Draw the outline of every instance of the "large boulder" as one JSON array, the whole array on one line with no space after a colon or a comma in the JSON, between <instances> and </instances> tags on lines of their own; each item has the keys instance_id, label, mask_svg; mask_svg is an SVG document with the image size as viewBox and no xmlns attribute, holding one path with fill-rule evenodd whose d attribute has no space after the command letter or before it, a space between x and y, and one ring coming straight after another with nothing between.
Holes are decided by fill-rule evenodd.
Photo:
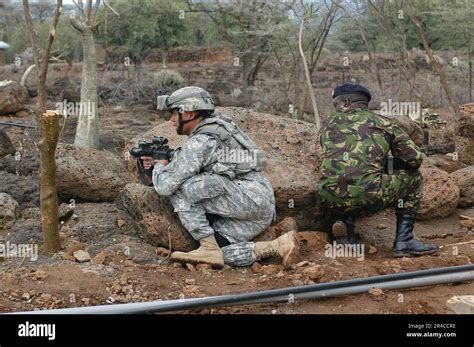
<instances>
[{"instance_id":1,"label":"large boulder","mask_svg":"<svg viewBox=\"0 0 474 347\"><path fill-rule=\"evenodd\" d=\"M459 187L461 196L459 204L462 207L470 207L474 206L474 166L472 165L467 167L453 172L449 176L455 183Z\"/></svg>"},{"instance_id":2,"label":"large boulder","mask_svg":"<svg viewBox=\"0 0 474 347\"><path fill-rule=\"evenodd\" d=\"M12 114L18 112L24 108L24 102L26 98L28 93L26 88L17 82L5 80L0 82L0 114Z\"/></svg>"},{"instance_id":3,"label":"large boulder","mask_svg":"<svg viewBox=\"0 0 474 347\"><path fill-rule=\"evenodd\" d=\"M316 187L319 180L319 169L322 161L318 135L314 124L298 120L280 117L236 107L218 107L217 112L231 117L256 143L261 149L265 151L269 159L264 173L270 180L274 189L277 206L277 215L279 221L287 217L293 217L297 222L300 229L310 230L318 227L317 220L319 209L316 198ZM168 138L170 146L174 148L181 146L186 140L186 136L177 135L175 129L170 122L165 122L128 142L124 149L124 156L128 159L130 172L136 181L136 161L128 155L128 151L131 147L136 146L139 140L151 141L154 136L163 136ZM423 140L423 131L417 123L412 121L407 117L392 117L412 138L415 142L421 145Z\"/></svg>"},{"instance_id":4,"label":"large boulder","mask_svg":"<svg viewBox=\"0 0 474 347\"><path fill-rule=\"evenodd\" d=\"M427 164L423 164L420 170L423 177L424 185L423 195L417 217L421 220L428 219L445 217L449 215L454 211L460 200L460 191L454 180L445 172L432 165Z\"/></svg>"},{"instance_id":5,"label":"large boulder","mask_svg":"<svg viewBox=\"0 0 474 347\"><path fill-rule=\"evenodd\" d=\"M425 162L433 165L440 169L449 173L465 168L467 165L458 160L455 156L451 155L439 154L435 154L425 158Z\"/></svg>"},{"instance_id":6,"label":"large boulder","mask_svg":"<svg viewBox=\"0 0 474 347\"><path fill-rule=\"evenodd\" d=\"M0 159L0 171L5 171L9 173L17 174L23 176L37 176L39 172L40 167L41 155L39 150L32 150L34 151L29 151L19 155L19 156L12 155L8 155Z\"/></svg>"},{"instance_id":7,"label":"large boulder","mask_svg":"<svg viewBox=\"0 0 474 347\"><path fill-rule=\"evenodd\" d=\"M18 209L19 205L18 203L13 197L6 193L0 193L0 218L4 221L8 221L15 220L18 214Z\"/></svg>"},{"instance_id":8,"label":"large boulder","mask_svg":"<svg viewBox=\"0 0 474 347\"><path fill-rule=\"evenodd\" d=\"M126 211L142 230L147 237L147 241L158 246L168 247L171 242L171 249L183 251L189 251L196 248L197 243L183 227L168 198L159 196L156 192L153 187L148 187L138 183L128 183L117 197L116 202L117 206Z\"/></svg>"},{"instance_id":9,"label":"large boulder","mask_svg":"<svg viewBox=\"0 0 474 347\"><path fill-rule=\"evenodd\" d=\"M22 176L11 173L5 172L0 172L0 192L4 192L10 195L19 203L22 208L30 207L39 206L39 178L35 176Z\"/></svg>"},{"instance_id":10,"label":"large boulder","mask_svg":"<svg viewBox=\"0 0 474 347\"><path fill-rule=\"evenodd\" d=\"M1 129L0 130L0 158L2 158L10 154L14 154L16 150L12 142L7 134Z\"/></svg>"},{"instance_id":11,"label":"large boulder","mask_svg":"<svg viewBox=\"0 0 474 347\"><path fill-rule=\"evenodd\" d=\"M68 199L73 198L85 201L106 202L113 202L118 193L129 181L129 175L123 160L109 152L95 149L78 147L67 144L59 144L56 153L57 171L57 184L58 192L63 199Z\"/></svg>"},{"instance_id":12,"label":"large boulder","mask_svg":"<svg viewBox=\"0 0 474 347\"><path fill-rule=\"evenodd\" d=\"M241 108L230 107L226 108L218 108L218 112L231 117L256 143L261 149L265 151L269 160L264 172L271 182L274 188L277 206L277 215L280 220L291 215L297 222L301 229L312 229L317 211L315 188L319 178L318 170L321 164L321 157L318 136L314 124L302 121L278 117ZM170 146L174 148L183 144L187 137L178 135L170 122L164 122L151 130L131 140L126 146L124 153L127 157L128 150L142 139L150 141L154 135L164 136L169 139ZM134 158L129 158L130 171L136 178L136 163Z\"/></svg>"},{"instance_id":13,"label":"large boulder","mask_svg":"<svg viewBox=\"0 0 474 347\"><path fill-rule=\"evenodd\" d=\"M458 160L468 165L474 165L474 102L469 104L465 104L460 107L460 118L457 122L455 138L455 149L458 156Z\"/></svg>"}]
</instances>

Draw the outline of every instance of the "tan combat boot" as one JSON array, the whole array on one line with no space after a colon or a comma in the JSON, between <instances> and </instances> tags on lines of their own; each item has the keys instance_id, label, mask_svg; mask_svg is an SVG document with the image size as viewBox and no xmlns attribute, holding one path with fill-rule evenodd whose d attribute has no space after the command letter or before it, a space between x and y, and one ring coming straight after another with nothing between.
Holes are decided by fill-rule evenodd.
<instances>
[{"instance_id":1,"label":"tan combat boot","mask_svg":"<svg viewBox=\"0 0 474 347\"><path fill-rule=\"evenodd\" d=\"M216 241L214 234L207 237L199 240L200 244L199 248L193 251L189 252L181 252L177 251L172 253L170 259L177 262L186 263L196 264L203 263L209 264L213 267L217 268L221 268L224 266L224 262L223 253Z\"/></svg>"},{"instance_id":2,"label":"tan combat boot","mask_svg":"<svg viewBox=\"0 0 474 347\"><path fill-rule=\"evenodd\" d=\"M299 244L296 231L291 231L272 241L256 242L254 250L258 260L272 256L278 256L282 258L283 262L283 266L287 269L291 269L292 265L298 260L299 250Z\"/></svg>"}]
</instances>

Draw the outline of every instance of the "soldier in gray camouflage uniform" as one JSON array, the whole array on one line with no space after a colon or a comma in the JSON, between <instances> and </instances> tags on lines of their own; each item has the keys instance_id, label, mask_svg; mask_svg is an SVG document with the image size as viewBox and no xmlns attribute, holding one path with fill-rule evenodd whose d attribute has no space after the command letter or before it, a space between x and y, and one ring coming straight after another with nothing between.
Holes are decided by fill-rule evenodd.
<instances>
[{"instance_id":1,"label":"soldier in gray camouflage uniform","mask_svg":"<svg viewBox=\"0 0 474 347\"><path fill-rule=\"evenodd\" d=\"M190 136L185 144L174 152L170 162L166 160L154 160L153 184L158 194L169 197L183 225L193 238L200 242L200 248L191 252L175 252L170 256L173 261L192 263L207 263L220 268L224 263L235 266L247 266L260 259L271 256L280 256L286 268L290 267L298 252L298 243L295 232L290 232L273 241L251 243L251 240L269 226L275 218L275 202L273 190L270 181L260 172L266 163L264 154L246 134L229 118L214 114L214 104L208 92L198 87L186 87L176 91L169 96L158 96L158 108L172 111L171 121L176 128L178 133ZM142 157L146 170L153 165L153 160L149 157Z\"/></svg>"}]
</instances>

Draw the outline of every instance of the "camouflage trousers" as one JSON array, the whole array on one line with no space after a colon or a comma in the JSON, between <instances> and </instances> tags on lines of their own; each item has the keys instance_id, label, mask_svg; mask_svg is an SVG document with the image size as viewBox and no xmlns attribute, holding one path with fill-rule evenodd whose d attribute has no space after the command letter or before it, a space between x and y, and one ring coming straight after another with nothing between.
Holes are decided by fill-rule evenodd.
<instances>
[{"instance_id":1,"label":"camouflage trousers","mask_svg":"<svg viewBox=\"0 0 474 347\"><path fill-rule=\"evenodd\" d=\"M397 213L416 213L419 207L422 195L423 187L423 180L419 170L395 170L392 175L384 174L367 176L363 179L351 181L341 189L341 185L337 178L328 178L321 181L319 187L319 194L322 200L323 206L333 209L339 212L358 216L369 215L377 212L389 207L395 207Z\"/></svg>"},{"instance_id":2,"label":"camouflage trousers","mask_svg":"<svg viewBox=\"0 0 474 347\"><path fill-rule=\"evenodd\" d=\"M237 180L232 181L220 175L209 173L203 173L188 179L170 198L172 204L186 230L197 240L212 235L216 232L229 241L230 245L222 247L225 263L232 266L248 266L256 260L254 249L255 243L250 241L270 225L274 219L275 213L275 204L273 190L269 181L261 175L264 181L254 182L248 181L244 182ZM253 193L259 193L258 199L247 191L253 187ZM211 223L208 218L209 214L215 216Z\"/></svg>"}]
</instances>

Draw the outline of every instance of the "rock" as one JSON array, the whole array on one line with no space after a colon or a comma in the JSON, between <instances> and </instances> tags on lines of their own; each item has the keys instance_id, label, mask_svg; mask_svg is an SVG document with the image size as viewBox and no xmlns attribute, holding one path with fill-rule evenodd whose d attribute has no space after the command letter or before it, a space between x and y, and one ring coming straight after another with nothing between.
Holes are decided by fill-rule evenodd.
<instances>
[{"instance_id":1,"label":"rock","mask_svg":"<svg viewBox=\"0 0 474 347\"><path fill-rule=\"evenodd\" d=\"M284 118L235 107L218 108L218 112L231 117L257 144L267 154L268 162L264 172L271 182L274 188L277 206L277 216L281 219L290 216L296 220L301 229L314 227L315 215L317 211L315 189L318 179L318 172L321 162L320 148L317 134L314 124L298 120ZM166 122L135 138L127 144L124 150L124 155L128 156L128 150L141 139L150 140L156 135L164 136L169 139L170 147L175 148L179 146L185 141L186 137L177 135L175 130L170 122ZM136 163L133 158L129 158L129 169L136 176Z\"/></svg>"},{"instance_id":2,"label":"rock","mask_svg":"<svg viewBox=\"0 0 474 347\"><path fill-rule=\"evenodd\" d=\"M108 255L104 252L99 252L92 260L93 263L99 265L103 265L105 263L107 256Z\"/></svg>"},{"instance_id":3,"label":"rock","mask_svg":"<svg viewBox=\"0 0 474 347\"><path fill-rule=\"evenodd\" d=\"M262 233L255 238L254 241L268 241L273 240L286 233L293 230L298 231L298 226L295 220L291 217L285 217L282 221L275 225L268 228Z\"/></svg>"},{"instance_id":4,"label":"rock","mask_svg":"<svg viewBox=\"0 0 474 347\"><path fill-rule=\"evenodd\" d=\"M13 155L15 154L16 150L12 142L7 134L1 129L0 130L0 158L2 158L10 154Z\"/></svg>"},{"instance_id":5,"label":"rock","mask_svg":"<svg viewBox=\"0 0 474 347\"><path fill-rule=\"evenodd\" d=\"M26 219L41 219L41 211L39 207L33 207L31 208L26 208L22 211L21 216L21 218Z\"/></svg>"},{"instance_id":6,"label":"rock","mask_svg":"<svg viewBox=\"0 0 474 347\"><path fill-rule=\"evenodd\" d=\"M63 203L60 207L61 215L74 205L74 215L62 226L62 232L66 232L76 237L81 242L89 243L91 241L97 242L106 240L118 234L119 230L115 222L117 218L128 220L130 219L126 212L122 211L114 203L81 203L67 204ZM132 236L139 236L135 230L130 226L128 229L122 228L119 233L128 233Z\"/></svg>"},{"instance_id":7,"label":"rock","mask_svg":"<svg viewBox=\"0 0 474 347\"><path fill-rule=\"evenodd\" d=\"M454 161L455 157L443 154L435 154L426 158L425 160L428 159L430 163L431 164L432 164L438 168L449 173L465 168L467 165L463 163L459 160L455 160Z\"/></svg>"},{"instance_id":8,"label":"rock","mask_svg":"<svg viewBox=\"0 0 474 347\"><path fill-rule=\"evenodd\" d=\"M38 269L33 272L28 276L26 277L29 277L35 280L41 281L47 278L48 277L47 273L43 270Z\"/></svg>"},{"instance_id":9,"label":"rock","mask_svg":"<svg viewBox=\"0 0 474 347\"><path fill-rule=\"evenodd\" d=\"M462 136L455 135L455 150L458 155L458 160L463 163L467 165L474 165L474 138L470 138Z\"/></svg>"},{"instance_id":10,"label":"rock","mask_svg":"<svg viewBox=\"0 0 474 347\"><path fill-rule=\"evenodd\" d=\"M460 106L460 117L458 121L458 125L456 129L458 135L470 138L474 138L474 103L465 104Z\"/></svg>"},{"instance_id":11,"label":"rock","mask_svg":"<svg viewBox=\"0 0 474 347\"><path fill-rule=\"evenodd\" d=\"M81 148L66 144L59 144L56 152L57 172L57 183L58 193L66 199L72 198L76 198L88 201L97 201L104 202L113 201L116 197L118 193L129 181L129 177L122 160L118 157L109 152L88 148Z\"/></svg>"},{"instance_id":12,"label":"rock","mask_svg":"<svg viewBox=\"0 0 474 347\"><path fill-rule=\"evenodd\" d=\"M19 205L18 203L13 197L6 193L0 193L0 217L4 222L14 220L17 218L18 214L18 209Z\"/></svg>"},{"instance_id":13,"label":"rock","mask_svg":"<svg viewBox=\"0 0 474 347\"><path fill-rule=\"evenodd\" d=\"M256 262L254 262L251 266L250 268L253 273L260 273L262 268L262 265L260 263Z\"/></svg>"},{"instance_id":14,"label":"rock","mask_svg":"<svg viewBox=\"0 0 474 347\"><path fill-rule=\"evenodd\" d=\"M43 241L41 225L41 219L25 219L21 218L16 220L9 234L5 238L5 240L11 243L20 244L42 244Z\"/></svg>"},{"instance_id":15,"label":"rock","mask_svg":"<svg viewBox=\"0 0 474 347\"><path fill-rule=\"evenodd\" d=\"M460 219L459 223L462 228L474 228L474 218L468 216L460 215Z\"/></svg>"},{"instance_id":16,"label":"rock","mask_svg":"<svg viewBox=\"0 0 474 347\"><path fill-rule=\"evenodd\" d=\"M117 219L117 225L120 229L121 228L127 223L122 219Z\"/></svg>"},{"instance_id":17,"label":"rock","mask_svg":"<svg viewBox=\"0 0 474 347\"><path fill-rule=\"evenodd\" d=\"M282 266L280 265L269 264L267 265L263 265L260 270L259 273L261 273L265 275L272 275L277 273L282 270Z\"/></svg>"},{"instance_id":18,"label":"rock","mask_svg":"<svg viewBox=\"0 0 474 347\"><path fill-rule=\"evenodd\" d=\"M231 117L256 143L266 154L269 160L264 172L271 182L275 193L277 213L279 220L292 216L298 224L300 230L311 230L319 227L319 209L316 197L316 188L319 178L319 169L322 161L318 135L314 124L298 120L275 116L237 107L227 107L223 108L217 108L217 112ZM170 122L165 122L128 142L123 153L129 164L129 169L136 181L136 160L128 154L130 148L137 145L139 140L151 140L153 136L159 135L168 138L170 147L175 148L180 146L187 137L178 135ZM400 124L412 137L416 142L422 144L423 140L423 131L420 126L406 117L393 117L394 121Z\"/></svg>"},{"instance_id":19,"label":"rock","mask_svg":"<svg viewBox=\"0 0 474 347\"><path fill-rule=\"evenodd\" d=\"M0 81L0 114L12 114L18 112L24 108L24 103L28 93L26 88L17 82L3 80L5 81Z\"/></svg>"},{"instance_id":20,"label":"rock","mask_svg":"<svg viewBox=\"0 0 474 347\"><path fill-rule=\"evenodd\" d=\"M183 227L172 206L168 198L159 196L156 192L153 187L149 187L136 183L128 183L117 197L116 202L117 206L127 212L153 245L159 246L168 247L170 236L172 249L182 251L191 251L197 247L197 243Z\"/></svg>"},{"instance_id":21,"label":"rock","mask_svg":"<svg viewBox=\"0 0 474 347\"><path fill-rule=\"evenodd\" d=\"M310 279L314 281L317 281L326 273L321 265L312 265L307 267L303 270L303 274Z\"/></svg>"},{"instance_id":22,"label":"rock","mask_svg":"<svg viewBox=\"0 0 474 347\"><path fill-rule=\"evenodd\" d=\"M181 263L180 263L174 262L176 263L172 263L172 267L177 268L182 268L183 267Z\"/></svg>"},{"instance_id":23,"label":"rock","mask_svg":"<svg viewBox=\"0 0 474 347\"><path fill-rule=\"evenodd\" d=\"M199 271L206 273L211 272L212 270L212 266L210 264L200 263L196 265L196 270Z\"/></svg>"},{"instance_id":24,"label":"rock","mask_svg":"<svg viewBox=\"0 0 474 347\"><path fill-rule=\"evenodd\" d=\"M421 220L436 218L442 218L448 216L454 211L460 200L460 192L454 180L445 172L431 165L427 165L423 164L420 170L423 177L424 185L423 195L418 213L417 218Z\"/></svg>"},{"instance_id":25,"label":"rock","mask_svg":"<svg viewBox=\"0 0 474 347\"><path fill-rule=\"evenodd\" d=\"M12 174L18 174L22 176L37 176L39 173L40 165L40 161L41 155L39 151L29 151L17 157L14 155L8 155L1 159L0 160L0 170L5 171Z\"/></svg>"},{"instance_id":26,"label":"rock","mask_svg":"<svg viewBox=\"0 0 474 347\"><path fill-rule=\"evenodd\" d=\"M190 263L186 263L185 267L188 271L193 272L195 271L195 267L191 264Z\"/></svg>"},{"instance_id":27,"label":"rock","mask_svg":"<svg viewBox=\"0 0 474 347\"><path fill-rule=\"evenodd\" d=\"M166 257L170 255L170 250L162 247L157 247L156 252L157 254L161 256Z\"/></svg>"},{"instance_id":28,"label":"rock","mask_svg":"<svg viewBox=\"0 0 474 347\"><path fill-rule=\"evenodd\" d=\"M39 206L39 178L35 177L25 177L5 172L0 173L0 191L6 192L14 198L18 202L21 207L34 207Z\"/></svg>"},{"instance_id":29,"label":"rock","mask_svg":"<svg viewBox=\"0 0 474 347\"><path fill-rule=\"evenodd\" d=\"M89 262L91 259L89 253L83 250L78 250L73 253L74 258L80 263L87 262Z\"/></svg>"},{"instance_id":30,"label":"rock","mask_svg":"<svg viewBox=\"0 0 474 347\"><path fill-rule=\"evenodd\" d=\"M74 253L80 250L85 250L87 246L85 243L83 243L75 241L71 241L68 245L66 250L66 254L67 254L70 256L74 256Z\"/></svg>"},{"instance_id":31,"label":"rock","mask_svg":"<svg viewBox=\"0 0 474 347\"><path fill-rule=\"evenodd\" d=\"M458 160L468 165L474 165L474 102L469 104L465 104L460 107L460 118L456 125L455 135L454 139L456 151L458 155Z\"/></svg>"},{"instance_id":32,"label":"rock","mask_svg":"<svg viewBox=\"0 0 474 347\"><path fill-rule=\"evenodd\" d=\"M382 224L378 224L376 227L376 229L381 230L386 229L387 227L386 225L381 223Z\"/></svg>"},{"instance_id":33,"label":"rock","mask_svg":"<svg viewBox=\"0 0 474 347\"><path fill-rule=\"evenodd\" d=\"M405 265L413 265L414 263L414 261L410 258L406 257L402 257L401 262Z\"/></svg>"},{"instance_id":34,"label":"rock","mask_svg":"<svg viewBox=\"0 0 474 347\"><path fill-rule=\"evenodd\" d=\"M369 249L368 252L369 254L373 254L377 253L377 248L372 245L369 245Z\"/></svg>"},{"instance_id":35,"label":"rock","mask_svg":"<svg viewBox=\"0 0 474 347\"><path fill-rule=\"evenodd\" d=\"M132 260L128 259L124 261L124 266L134 266L135 264Z\"/></svg>"},{"instance_id":36,"label":"rock","mask_svg":"<svg viewBox=\"0 0 474 347\"><path fill-rule=\"evenodd\" d=\"M459 188L461 196L459 203L460 207L470 207L474 206L474 165L472 165L467 167L460 170L455 171L449 175L449 176L455 183Z\"/></svg>"},{"instance_id":37,"label":"rock","mask_svg":"<svg viewBox=\"0 0 474 347\"><path fill-rule=\"evenodd\" d=\"M194 285L195 283L195 279L185 279L185 284L190 285Z\"/></svg>"},{"instance_id":38,"label":"rock","mask_svg":"<svg viewBox=\"0 0 474 347\"><path fill-rule=\"evenodd\" d=\"M125 235L115 235L113 239L114 244L110 245L111 241L110 239L103 242L109 246L101 249L100 251L106 253L112 257L116 254L119 259L125 260L124 257L136 264L156 264L162 261L155 253L155 247L139 239Z\"/></svg>"},{"instance_id":39,"label":"rock","mask_svg":"<svg viewBox=\"0 0 474 347\"><path fill-rule=\"evenodd\" d=\"M447 306L453 311L457 314L474 314L474 295L464 295L460 296L454 296L447 300Z\"/></svg>"},{"instance_id":40,"label":"rock","mask_svg":"<svg viewBox=\"0 0 474 347\"><path fill-rule=\"evenodd\" d=\"M374 287L369 290L369 294L373 296L379 296L384 294L383 290L379 288Z\"/></svg>"},{"instance_id":41,"label":"rock","mask_svg":"<svg viewBox=\"0 0 474 347\"><path fill-rule=\"evenodd\" d=\"M307 266L305 265L309 265L309 261L305 260L306 261L302 261L296 264L296 266L297 268Z\"/></svg>"}]
</instances>

